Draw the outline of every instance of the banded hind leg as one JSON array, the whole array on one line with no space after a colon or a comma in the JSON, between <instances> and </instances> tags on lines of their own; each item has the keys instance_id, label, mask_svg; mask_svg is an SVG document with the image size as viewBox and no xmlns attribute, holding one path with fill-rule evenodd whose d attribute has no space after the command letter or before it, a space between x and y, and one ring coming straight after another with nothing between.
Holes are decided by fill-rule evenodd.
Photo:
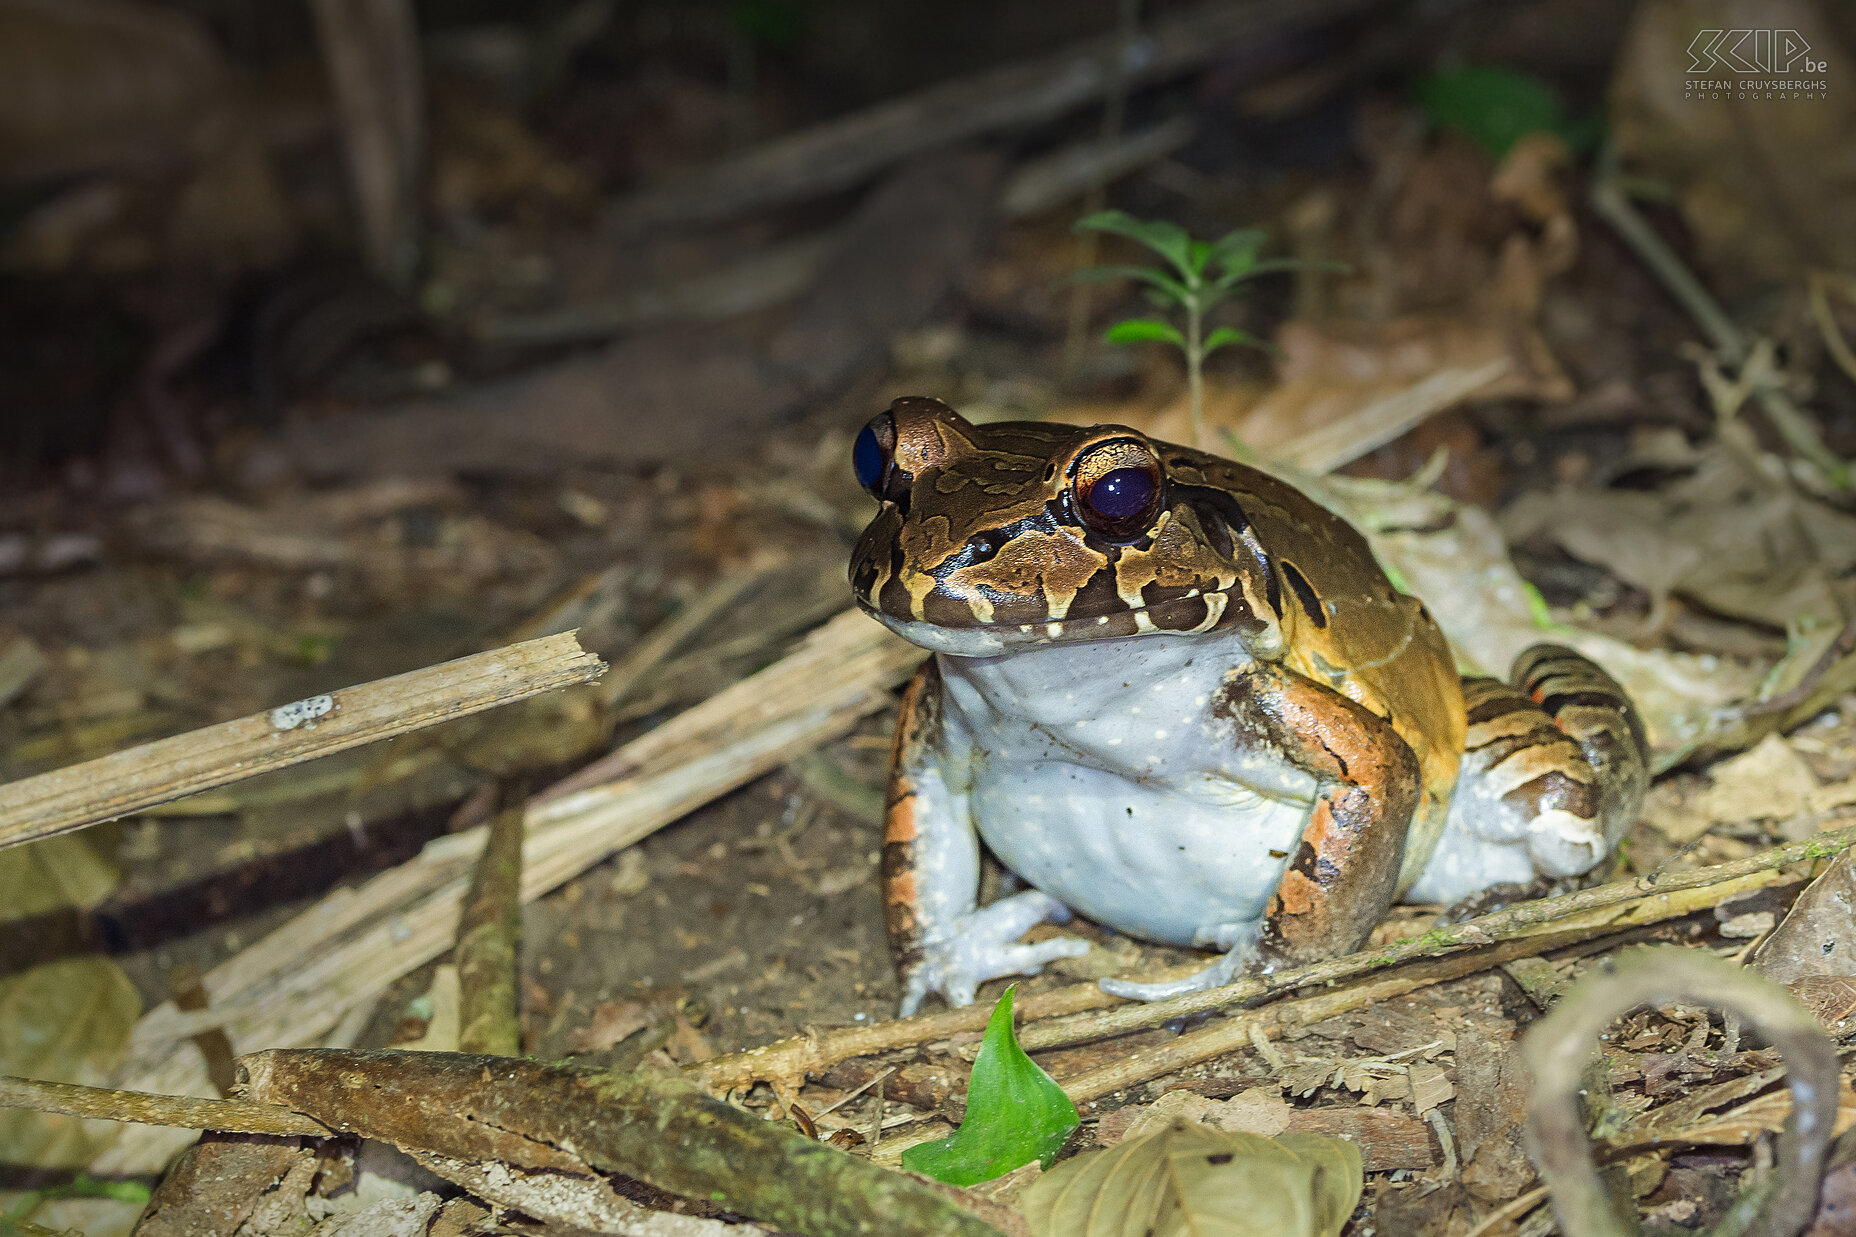
<instances>
[{"instance_id":1,"label":"banded hind leg","mask_svg":"<svg viewBox=\"0 0 1856 1237\"><path fill-rule=\"evenodd\" d=\"M1563 646L1542 644L1529 648L1515 661L1511 684L1480 676L1462 680L1469 721L1465 752L1445 827L1430 861L1406 897L1407 901L1453 904L1493 886L1578 875L1602 863L1636 819L1648 782L1648 750L1640 719L1623 688L1594 662Z\"/></svg>"}]
</instances>

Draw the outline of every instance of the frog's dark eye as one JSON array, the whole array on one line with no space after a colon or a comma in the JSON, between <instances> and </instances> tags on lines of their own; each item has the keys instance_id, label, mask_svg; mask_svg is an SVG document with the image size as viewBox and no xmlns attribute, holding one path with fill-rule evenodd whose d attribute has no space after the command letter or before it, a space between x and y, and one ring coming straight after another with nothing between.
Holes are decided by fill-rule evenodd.
<instances>
[{"instance_id":1,"label":"frog's dark eye","mask_svg":"<svg viewBox=\"0 0 1856 1237\"><path fill-rule=\"evenodd\" d=\"M1111 540L1134 541L1146 533L1164 502L1164 479L1158 460L1142 441L1123 438L1094 445L1078 457L1072 468L1071 501L1077 518L1092 531Z\"/></svg>"},{"instance_id":2,"label":"frog's dark eye","mask_svg":"<svg viewBox=\"0 0 1856 1237\"><path fill-rule=\"evenodd\" d=\"M880 499L886 497L887 478L891 468L896 435L893 417L889 412L884 412L872 419L859 433L852 447L852 463L857 482L868 492Z\"/></svg>"},{"instance_id":3,"label":"frog's dark eye","mask_svg":"<svg viewBox=\"0 0 1856 1237\"><path fill-rule=\"evenodd\" d=\"M1121 521L1133 518L1145 511L1157 489L1153 477L1146 471L1133 467L1114 469L1102 476L1091 489L1088 496L1088 505L1094 513L1108 520Z\"/></svg>"}]
</instances>

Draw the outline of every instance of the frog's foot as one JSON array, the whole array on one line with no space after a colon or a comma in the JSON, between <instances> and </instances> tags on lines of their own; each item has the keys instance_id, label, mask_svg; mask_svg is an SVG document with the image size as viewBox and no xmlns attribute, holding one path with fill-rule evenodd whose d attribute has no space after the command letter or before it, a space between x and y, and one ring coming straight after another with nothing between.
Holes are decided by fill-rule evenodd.
<instances>
[{"instance_id":1,"label":"frog's foot","mask_svg":"<svg viewBox=\"0 0 1856 1237\"><path fill-rule=\"evenodd\" d=\"M1069 936L1022 944L1018 939L1029 928L1041 922L1061 923L1070 919L1070 912L1059 901L1037 890L1026 890L959 917L948 932L921 946L921 958L904 972L905 991L899 1012L904 1018L915 1013L928 993L940 993L952 1008L972 1005L979 983L1005 975L1034 975L1053 959L1081 956L1089 950L1088 942Z\"/></svg>"},{"instance_id":2,"label":"frog's foot","mask_svg":"<svg viewBox=\"0 0 1856 1237\"><path fill-rule=\"evenodd\" d=\"M1146 983L1110 978L1099 980L1099 986L1105 993L1127 999L1151 1002L1226 985L1259 956L1260 924L1231 925L1219 930L1211 943L1229 947L1226 953L1209 966L1190 976L1177 980Z\"/></svg>"}]
</instances>

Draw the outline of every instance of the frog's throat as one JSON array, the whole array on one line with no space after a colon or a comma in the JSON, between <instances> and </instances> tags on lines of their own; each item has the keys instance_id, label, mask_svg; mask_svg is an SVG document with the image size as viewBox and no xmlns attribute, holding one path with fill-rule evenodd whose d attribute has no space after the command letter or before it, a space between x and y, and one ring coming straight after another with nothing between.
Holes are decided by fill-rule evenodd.
<instances>
[{"instance_id":1,"label":"frog's throat","mask_svg":"<svg viewBox=\"0 0 1856 1237\"><path fill-rule=\"evenodd\" d=\"M861 596L857 599L864 610L904 639L929 651L956 656L983 656L1058 643L1079 643L1114 640L1149 635L1196 635L1227 628L1239 633L1254 656L1272 659L1280 654L1283 638L1279 625L1252 618L1244 607L1231 608L1227 591L1219 590L1168 600L1152 607L1131 608L1106 614L1027 624L979 623L954 628L885 613Z\"/></svg>"}]
</instances>

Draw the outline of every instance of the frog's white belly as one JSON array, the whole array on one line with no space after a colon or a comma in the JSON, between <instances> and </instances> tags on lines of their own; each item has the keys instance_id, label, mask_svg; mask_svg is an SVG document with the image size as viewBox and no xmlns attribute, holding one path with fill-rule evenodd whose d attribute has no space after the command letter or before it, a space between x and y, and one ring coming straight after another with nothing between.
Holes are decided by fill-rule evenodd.
<instances>
[{"instance_id":1,"label":"frog's white belly","mask_svg":"<svg viewBox=\"0 0 1856 1237\"><path fill-rule=\"evenodd\" d=\"M1314 778L1233 732L1230 722L1211 713L1208 703L1226 674L1251 660L1234 637L1148 637L1016 652L995 657L944 657L947 703L946 768L963 768L974 826L995 854L1025 880L1090 918L1135 936L1178 945L1228 944L1258 926L1286 862L1295 851L1315 793Z\"/></svg>"},{"instance_id":2,"label":"frog's white belly","mask_svg":"<svg viewBox=\"0 0 1856 1237\"><path fill-rule=\"evenodd\" d=\"M1049 762L1024 766L1008 776L979 778L970 803L979 832L997 856L1021 877L1089 918L1142 938L1182 946L1225 945L1259 922L1308 816L1307 804L1269 800L1241 786L1226 785L1219 803L1074 764Z\"/></svg>"}]
</instances>

